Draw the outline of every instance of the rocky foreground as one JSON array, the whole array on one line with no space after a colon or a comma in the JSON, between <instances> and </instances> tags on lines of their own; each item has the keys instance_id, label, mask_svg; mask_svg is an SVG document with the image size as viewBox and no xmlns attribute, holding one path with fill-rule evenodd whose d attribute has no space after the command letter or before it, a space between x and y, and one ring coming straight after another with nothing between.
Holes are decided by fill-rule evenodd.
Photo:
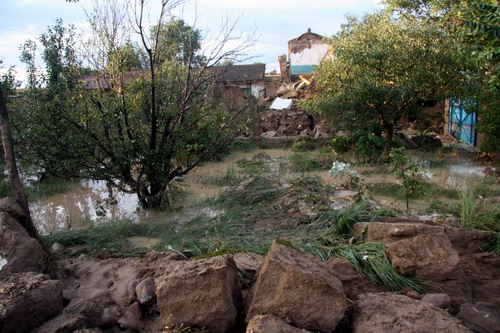
<instances>
[{"instance_id":1,"label":"rocky foreground","mask_svg":"<svg viewBox=\"0 0 500 333\"><path fill-rule=\"evenodd\" d=\"M282 241L274 241L269 251L264 257L251 253L241 253L187 261L182 255L172 252L149 252L144 258L96 260L85 256L60 261L50 270L54 279L45 274L45 254L39 244L27 235L17 221L24 217L20 209L11 199L1 199L0 207L0 332L149 332L172 331L175 326L178 332L202 331L217 332L332 332L342 327L343 331L364 332L500 332L500 258L480 250L492 235L485 232L415 223L357 223L353 232L364 241L384 242L393 266L400 274L435 281L424 286L428 293L423 295L411 289L394 293L372 283L344 259L334 258L324 263Z\"/></svg>"}]
</instances>

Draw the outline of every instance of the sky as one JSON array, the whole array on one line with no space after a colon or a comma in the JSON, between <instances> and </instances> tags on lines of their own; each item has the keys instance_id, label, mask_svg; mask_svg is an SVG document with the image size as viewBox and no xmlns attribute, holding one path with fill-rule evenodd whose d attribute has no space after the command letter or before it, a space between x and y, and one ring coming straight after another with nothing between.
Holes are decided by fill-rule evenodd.
<instances>
[{"instance_id":1,"label":"sky","mask_svg":"<svg viewBox=\"0 0 500 333\"><path fill-rule=\"evenodd\" d=\"M341 24L346 22L346 15L361 15L374 12L382 8L378 0L215 0L191 0L176 8L174 15L181 17L189 24L201 29L207 36L207 40L219 30L224 20L236 21L235 33L251 34L258 41L249 52L253 57L248 63L258 62L265 63L267 72L278 68L277 56L287 53L287 42L306 32L309 27L314 32L327 37L336 34L340 29ZM26 78L24 66L19 60L19 47L26 39L37 39L40 34L44 33L49 25L53 25L55 19L62 18L65 24L74 24L78 31L85 31L86 23L86 12L92 11L93 0L81 0L76 3L70 3L63 0L0 0L0 59L4 59L4 66L15 65L17 78L22 80ZM161 0L150 0L152 17Z\"/></svg>"}]
</instances>

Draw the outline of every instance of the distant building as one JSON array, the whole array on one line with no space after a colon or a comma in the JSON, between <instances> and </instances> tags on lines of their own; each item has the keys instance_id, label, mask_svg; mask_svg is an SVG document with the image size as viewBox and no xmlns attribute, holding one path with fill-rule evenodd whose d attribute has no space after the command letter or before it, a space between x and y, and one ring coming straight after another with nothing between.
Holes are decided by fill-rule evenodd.
<instances>
[{"instance_id":1,"label":"distant building","mask_svg":"<svg viewBox=\"0 0 500 333\"><path fill-rule=\"evenodd\" d=\"M289 81L292 75L309 74L314 72L315 68L325 56L327 54L329 46L321 35L312 32L310 28L308 31L300 36L288 42L288 62L285 54L278 57L282 79Z\"/></svg>"},{"instance_id":2,"label":"distant building","mask_svg":"<svg viewBox=\"0 0 500 333\"><path fill-rule=\"evenodd\" d=\"M235 88L240 89L245 93L253 96L258 99L264 98L265 88L265 64L254 64L252 65L234 65L213 67L217 71L216 84L223 85L226 89Z\"/></svg>"}]
</instances>

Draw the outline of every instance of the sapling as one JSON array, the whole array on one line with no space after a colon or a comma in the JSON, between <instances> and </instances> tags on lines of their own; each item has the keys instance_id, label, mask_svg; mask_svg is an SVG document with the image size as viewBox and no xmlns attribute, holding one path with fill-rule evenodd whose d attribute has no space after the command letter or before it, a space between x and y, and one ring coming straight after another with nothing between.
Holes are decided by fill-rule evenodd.
<instances>
[{"instance_id":1,"label":"sapling","mask_svg":"<svg viewBox=\"0 0 500 333\"><path fill-rule=\"evenodd\" d=\"M391 171L401 183L403 185L405 198L406 202L406 207L407 213L409 210L409 199L417 195L421 192L422 188L420 178L420 171L419 164L412 161L404 152L406 148L402 147L400 148L392 148L389 153L389 157L391 158Z\"/></svg>"}]
</instances>

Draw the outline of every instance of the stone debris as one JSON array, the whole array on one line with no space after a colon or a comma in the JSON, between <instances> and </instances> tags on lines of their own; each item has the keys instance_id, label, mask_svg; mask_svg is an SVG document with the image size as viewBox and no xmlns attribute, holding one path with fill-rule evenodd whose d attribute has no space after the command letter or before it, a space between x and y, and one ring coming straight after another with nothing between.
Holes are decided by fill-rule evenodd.
<instances>
[{"instance_id":1,"label":"stone debris","mask_svg":"<svg viewBox=\"0 0 500 333\"><path fill-rule=\"evenodd\" d=\"M163 325L168 326L184 326L207 329L211 332L229 332L237 325L238 309L241 298L241 290L239 285L236 265L231 256L221 256L212 258L185 262L177 262L172 264L169 271L164 272L163 276L159 277L156 282L156 292L158 300L158 306Z\"/></svg>"},{"instance_id":2,"label":"stone debris","mask_svg":"<svg viewBox=\"0 0 500 333\"><path fill-rule=\"evenodd\" d=\"M446 312L430 304L401 295L390 293L368 293L359 296L358 301L354 306L352 317L352 333L378 332L413 333L471 332L468 328L463 325L459 320L453 317Z\"/></svg>"},{"instance_id":3,"label":"stone debris","mask_svg":"<svg viewBox=\"0 0 500 333\"><path fill-rule=\"evenodd\" d=\"M249 309L246 316L248 320L257 315L272 314L294 326L310 330L318 330L328 332L332 332L343 317L347 306L346 298L343 289L342 282L335 276L321 263L315 257L274 241L258 273L251 292Z\"/></svg>"},{"instance_id":4,"label":"stone debris","mask_svg":"<svg viewBox=\"0 0 500 333\"><path fill-rule=\"evenodd\" d=\"M257 315L250 320L246 329L246 333L274 333L278 332L283 333L304 333L311 332L306 330L297 328L292 326L288 324L284 321L277 317L273 315Z\"/></svg>"}]
</instances>

